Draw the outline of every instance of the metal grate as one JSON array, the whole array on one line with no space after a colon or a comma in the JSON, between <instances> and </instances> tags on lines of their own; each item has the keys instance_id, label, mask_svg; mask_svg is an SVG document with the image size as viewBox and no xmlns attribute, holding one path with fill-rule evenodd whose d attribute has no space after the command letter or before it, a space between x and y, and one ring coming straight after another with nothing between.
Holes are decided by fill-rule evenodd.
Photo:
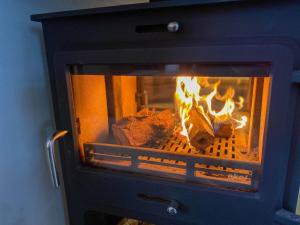
<instances>
[{"instance_id":1,"label":"metal grate","mask_svg":"<svg viewBox=\"0 0 300 225\"><path fill-rule=\"evenodd\" d=\"M234 134L229 138L215 138L214 143L205 149L196 150L193 146L188 144L185 140L182 140L177 137L173 136L169 139L168 139L161 145L160 149L172 152L187 154L192 156L197 155L205 157L224 159L232 160L253 161L258 161L258 153L254 152L248 150L245 143L245 139L242 134Z\"/></svg>"},{"instance_id":2,"label":"metal grate","mask_svg":"<svg viewBox=\"0 0 300 225\"><path fill-rule=\"evenodd\" d=\"M158 149L141 148L125 146L105 144L85 144L85 156L86 162L96 166L134 172L145 173L162 176L173 177L179 179L185 179L195 181L201 180L201 182L241 189L255 189L257 184L256 178L257 166L257 154L252 152L247 151L243 136L240 134L235 134L228 138L215 138L214 143L205 149L201 150L197 150L185 141L173 136L171 138L164 140Z\"/></svg>"}]
</instances>

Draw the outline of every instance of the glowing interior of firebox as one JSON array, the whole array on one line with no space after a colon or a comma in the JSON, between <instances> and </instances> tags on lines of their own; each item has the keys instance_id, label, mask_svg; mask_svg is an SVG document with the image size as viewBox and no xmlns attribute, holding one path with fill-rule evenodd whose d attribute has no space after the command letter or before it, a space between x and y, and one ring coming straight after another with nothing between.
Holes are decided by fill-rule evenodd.
<instances>
[{"instance_id":1,"label":"glowing interior of firebox","mask_svg":"<svg viewBox=\"0 0 300 225\"><path fill-rule=\"evenodd\" d=\"M176 90L175 92L176 108L178 112L180 121L180 125L177 126L180 131L179 134L183 136L188 144L199 149L204 149L213 143L215 136L228 138L232 136L233 132L239 129L243 129L247 125L248 117L246 114L241 112L244 106L244 96L238 95L235 99L235 89L231 86L226 87L224 94L220 94L219 87L223 81L219 78L215 79L210 83L208 77L195 77L181 76L176 78Z\"/></svg>"},{"instance_id":2,"label":"glowing interior of firebox","mask_svg":"<svg viewBox=\"0 0 300 225\"><path fill-rule=\"evenodd\" d=\"M172 178L195 182L253 190L257 188L258 183L256 174L262 163L265 131L265 125L271 80L268 76L230 77L181 74L174 76L144 76L122 75L109 76L103 75L74 74L71 79L72 85L74 120L77 136L77 142L82 161L85 165Z\"/></svg>"}]
</instances>

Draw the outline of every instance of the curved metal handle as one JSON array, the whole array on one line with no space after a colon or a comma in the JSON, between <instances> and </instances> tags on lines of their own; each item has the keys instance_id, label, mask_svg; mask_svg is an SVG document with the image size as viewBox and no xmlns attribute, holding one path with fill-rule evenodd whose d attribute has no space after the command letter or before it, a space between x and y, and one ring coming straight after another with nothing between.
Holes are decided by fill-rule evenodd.
<instances>
[{"instance_id":1,"label":"curved metal handle","mask_svg":"<svg viewBox=\"0 0 300 225\"><path fill-rule=\"evenodd\" d=\"M46 146L47 146L48 156L50 167L51 172L54 185L57 189L59 186L59 182L58 175L55 162L55 145L54 145L56 141L65 136L68 132L67 130L61 130L63 131L58 131L53 134L47 141Z\"/></svg>"}]
</instances>

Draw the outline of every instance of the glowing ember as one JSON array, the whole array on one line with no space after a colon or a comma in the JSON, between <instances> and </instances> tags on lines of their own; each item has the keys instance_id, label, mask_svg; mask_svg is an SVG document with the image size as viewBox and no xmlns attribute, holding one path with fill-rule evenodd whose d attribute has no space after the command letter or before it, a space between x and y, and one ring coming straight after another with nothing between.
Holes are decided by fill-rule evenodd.
<instances>
[{"instance_id":1,"label":"glowing ember","mask_svg":"<svg viewBox=\"0 0 300 225\"><path fill-rule=\"evenodd\" d=\"M234 129L240 129L246 126L247 122L247 116L241 116L241 118L237 118L235 111L243 108L244 102L244 98L240 96L238 97L238 101L234 101L235 91L233 87L228 87L226 90L224 95L220 95L218 89L221 83L221 80L219 80L213 84L209 83L207 78L199 77L181 76L176 78L176 89L175 96L177 104L179 110L179 114L181 121L181 130L180 134L186 137L189 142L189 137L188 132L194 124L190 123L186 123L189 121L189 113L192 108L196 108L204 117L208 122L211 127L213 127L213 121L218 123L222 122L227 123L229 122L233 125L235 125ZM219 110L215 110L212 104L216 101L223 106ZM204 90L212 90L207 94L203 94Z\"/></svg>"}]
</instances>

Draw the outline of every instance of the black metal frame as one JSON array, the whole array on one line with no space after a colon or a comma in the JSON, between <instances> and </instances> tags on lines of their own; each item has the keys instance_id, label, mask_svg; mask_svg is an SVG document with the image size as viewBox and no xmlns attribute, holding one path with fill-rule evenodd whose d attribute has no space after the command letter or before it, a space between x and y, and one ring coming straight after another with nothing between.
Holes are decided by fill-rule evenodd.
<instances>
[{"instance_id":1,"label":"black metal frame","mask_svg":"<svg viewBox=\"0 0 300 225\"><path fill-rule=\"evenodd\" d=\"M159 9L177 7L208 5L216 5L229 4L242 1L247 2L247 0L184 0L186 1L178 0L165 0L159 1L158 1L147 3L133 4L117 6L97 8L91 9L78 10L62 12L47 13L41 14L32 15L31 18L34 21L41 21L46 19L50 19L63 18L73 16L84 15L103 14L117 12L128 12L137 10L154 9Z\"/></svg>"},{"instance_id":2,"label":"black metal frame","mask_svg":"<svg viewBox=\"0 0 300 225\"><path fill-rule=\"evenodd\" d=\"M93 206L110 211L109 207L131 210L135 218L139 216L140 208L145 208L144 212L147 216L141 217L157 223L164 217L175 223L182 221L202 224L225 224L218 218L222 217L226 224L268 224L272 223L275 212L283 207L282 203L284 194L284 183L288 162L288 154L286 154L286 146L289 146L291 134L291 125L285 121L294 122L289 118L293 118L293 107L287 99L294 99L291 93L293 54L287 47L278 45L247 45L242 46L212 46L148 49L105 50L101 51L75 52L63 52L56 54L55 61L56 70L55 81L57 85L59 125L65 129L72 130L73 136L69 136L61 146L61 156L66 167L63 171L67 190L67 198L72 202L74 201L83 208L79 215ZM183 62L210 64L254 64L261 63L270 65L271 69L272 83L271 96L269 108L270 113L267 125L263 175L258 193L245 193L196 185L170 181L159 178L92 169L92 168L81 167L76 144L76 130L73 126L75 121L72 117L72 109L71 94L67 91L69 83L68 65L84 64L147 63L185 63ZM156 203L142 203L137 197L139 193L148 195L177 200L183 207L182 213L176 218L167 215L163 206ZM69 203L69 210L72 216L75 209L74 203ZM122 191L127 186L133 188L127 193ZM211 210L215 210L215 217L209 216ZM106 187L102 187L101 183L107 179ZM80 224L77 220L70 219L75 224ZM274 175L281 178L281 181L274 179ZM115 190L108 195L108 190ZM160 193L156 192L159 185ZM198 198L200 202L193 201ZM130 206L125 204L127 200ZM133 183L137 187L132 187ZM205 206L201 203L205 201ZM154 219L151 215L156 215Z\"/></svg>"}]
</instances>

